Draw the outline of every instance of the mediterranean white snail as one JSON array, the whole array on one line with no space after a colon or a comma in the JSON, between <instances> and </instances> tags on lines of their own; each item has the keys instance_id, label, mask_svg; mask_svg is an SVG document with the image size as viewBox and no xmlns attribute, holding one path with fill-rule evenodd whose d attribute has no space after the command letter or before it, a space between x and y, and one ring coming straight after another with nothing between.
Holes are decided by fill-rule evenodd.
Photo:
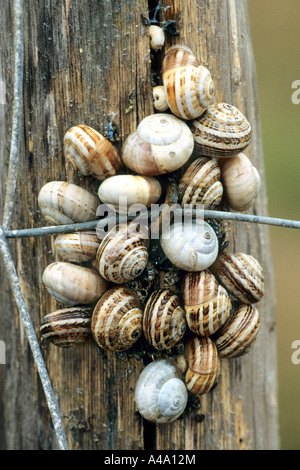
<instances>
[{"instance_id":1,"label":"mediterranean white snail","mask_svg":"<svg viewBox=\"0 0 300 470\"><path fill-rule=\"evenodd\" d=\"M250 304L258 302L264 296L264 275L262 267L254 257L250 255L242 253L229 253L223 252L217 259L215 263L210 268L211 271L228 291L243 303Z\"/></svg>"},{"instance_id":2,"label":"mediterranean white snail","mask_svg":"<svg viewBox=\"0 0 300 470\"><path fill-rule=\"evenodd\" d=\"M248 352L252 347L257 338L258 332L259 332L260 320L259 312L255 306L247 304L241 304L236 311L216 334L214 338L215 343L218 350L219 357L224 358L230 358L242 356Z\"/></svg>"},{"instance_id":3,"label":"mediterranean white snail","mask_svg":"<svg viewBox=\"0 0 300 470\"><path fill-rule=\"evenodd\" d=\"M106 350L115 351L124 351L130 348L140 337L142 333L142 313L139 299L135 293L129 288L122 286L118 286L110 289L100 298L95 307L93 312L91 328L93 336L98 346Z\"/></svg>"},{"instance_id":4,"label":"mediterranean white snail","mask_svg":"<svg viewBox=\"0 0 300 470\"><path fill-rule=\"evenodd\" d=\"M77 125L68 130L64 138L64 149L65 155L71 162L74 168L83 175L87 176L91 175L98 180L103 180L108 177L116 174L120 169L122 165L121 159L119 153L112 143L97 131L86 125Z\"/></svg>"},{"instance_id":5,"label":"mediterranean white snail","mask_svg":"<svg viewBox=\"0 0 300 470\"><path fill-rule=\"evenodd\" d=\"M161 113L162 113L168 109L168 104L164 87L162 86L155 86L152 91L153 95L153 103L155 110Z\"/></svg>"},{"instance_id":6,"label":"mediterranean white snail","mask_svg":"<svg viewBox=\"0 0 300 470\"><path fill-rule=\"evenodd\" d=\"M179 200L181 205L188 204L194 207L198 204L203 204L204 209L213 209L218 206L221 202L223 194L223 187L221 181L221 171L217 161L214 159L206 157L200 157L193 161L184 172L179 182Z\"/></svg>"},{"instance_id":7,"label":"mediterranean white snail","mask_svg":"<svg viewBox=\"0 0 300 470\"><path fill-rule=\"evenodd\" d=\"M150 296L145 307L143 317L143 333L148 343L158 350L166 350L171 348L181 340L186 330L186 322L184 309L180 305L178 296L168 289L160 289L153 292Z\"/></svg>"},{"instance_id":8,"label":"mediterranean white snail","mask_svg":"<svg viewBox=\"0 0 300 470\"><path fill-rule=\"evenodd\" d=\"M87 190L72 183L57 181L53 181L44 185L41 189L38 196L38 202L42 215L46 220L54 225L69 224L77 222L84 222L96 219L96 213L99 202L98 197Z\"/></svg>"},{"instance_id":9,"label":"mediterranean white snail","mask_svg":"<svg viewBox=\"0 0 300 470\"><path fill-rule=\"evenodd\" d=\"M219 103L210 105L202 116L192 121L191 126L191 130L194 136L195 144L195 149L203 156L220 158L233 156L243 151L250 143L252 131L250 124L244 115L235 107L226 103Z\"/></svg>"},{"instance_id":10,"label":"mediterranean white snail","mask_svg":"<svg viewBox=\"0 0 300 470\"><path fill-rule=\"evenodd\" d=\"M218 282L213 274L206 270L199 272L187 273L184 278L182 290L183 294L184 308L186 313L186 320L191 331L200 336L209 336L216 332L226 321L229 317L231 309L231 301L227 292Z\"/></svg>"},{"instance_id":11,"label":"mediterranean white snail","mask_svg":"<svg viewBox=\"0 0 300 470\"><path fill-rule=\"evenodd\" d=\"M56 238L54 242L54 248L55 252L59 257L65 261L76 263L82 263L86 262L91 261L96 258L96 254L100 243L100 240L96 234L96 230L91 230L93 231L88 231L71 233L59 234Z\"/></svg>"},{"instance_id":12,"label":"mediterranean white snail","mask_svg":"<svg viewBox=\"0 0 300 470\"><path fill-rule=\"evenodd\" d=\"M175 222L170 226L170 230L163 232L160 240L161 246L165 254L174 265L179 268L186 271L200 271L207 268L214 263L218 254L218 240L214 231L208 223L202 220L193 219L187 223L181 222Z\"/></svg>"},{"instance_id":13,"label":"mediterranean white snail","mask_svg":"<svg viewBox=\"0 0 300 470\"><path fill-rule=\"evenodd\" d=\"M153 176L168 173L176 170L184 165L192 154L194 146L193 136L188 126L182 121L171 115L162 113L158 113L149 116L142 120L135 131L128 136L123 145L122 150L122 158L125 165L133 171L139 174Z\"/></svg>"},{"instance_id":14,"label":"mediterranean white snail","mask_svg":"<svg viewBox=\"0 0 300 470\"><path fill-rule=\"evenodd\" d=\"M175 361L167 359L160 359L147 365L141 373L137 381L135 391L135 398L137 407L143 418L151 422L160 423L167 423L176 420L184 411L187 405L188 393L185 385L181 378L181 372Z\"/></svg>"},{"instance_id":15,"label":"mediterranean white snail","mask_svg":"<svg viewBox=\"0 0 300 470\"><path fill-rule=\"evenodd\" d=\"M165 34L163 30L163 29L156 25L150 25L148 29L148 31L150 42L150 46L152 50L156 51L160 50L164 46L165 40Z\"/></svg>"},{"instance_id":16,"label":"mediterranean white snail","mask_svg":"<svg viewBox=\"0 0 300 470\"><path fill-rule=\"evenodd\" d=\"M46 315L43 319L40 326L40 332L43 339L48 341L59 347L68 347L82 343L88 340L91 335L91 325L92 309L86 307L76 306L57 310Z\"/></svg>"},{"instance_id":17,"label":"mediterranean white snail","mask_svg":"<svg viewBox=\"0 0 300 470\"><path fill-rule=\"evenodd\" d=\"M107 283L95 269L85 267L66 262L54 262L47 266L43 274L42 280L50 295L56 300L66 305L90 304L98 300L105 291L106 289Z\"/></svg>"},{"instance_id":18,"label":"mediterranean white snail","mask_svg":"<svg viewBox=\"0 0 300 470\"><path fill-rule=\"evenodd\" d=\"M188 47L175 45L168 49L165 55L162 66L162 77L167 97L168 104L173 114L182 119L189 120L197 118L204 112L211 102L213 97L214 87L213 81L209 70L205 67L200 65L192 52Z\"/></svg>"}]
</instances>

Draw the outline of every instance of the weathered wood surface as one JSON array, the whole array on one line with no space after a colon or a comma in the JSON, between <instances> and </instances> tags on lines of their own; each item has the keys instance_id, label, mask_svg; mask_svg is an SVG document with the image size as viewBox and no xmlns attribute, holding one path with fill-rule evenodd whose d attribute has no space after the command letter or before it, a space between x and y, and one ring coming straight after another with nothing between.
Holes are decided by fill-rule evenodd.
<instances>
[{"instance_id":1,"label":"weathered wood surface","mask_svg":"<svg viewBox=\"0 0 300 470\"><path fill-rule=\"evenodd\" d=\"M53 180L67 180L96 191L99 184L90 178L78 176L64 159L62 141L67 129L77 123L85 123L104 133L111 118L117 125L120 140L115 144L119 146L142 118L153 112L151 93L151 72L159 72L163 53L150 54L146 27L141 20L141 12L148 16L149 6L145 0L128 1L114 0L82 2L78 0L59 0L37 2L24 0L24 40L25 46L24 111L19 173L13 224L14 228L36 227L44 225L37 203L38 190L47 182ZM182 417L172 424L156 426L145 423L137 413L134 400L134 389L137 378L143 367L143 361L125 355L121 358L112 354L100 355L93 343L66 351L41 342L42 350L60 408L69 446L73 449L269 449L278 447L276 387L276 363L273 280L267 227L242 223L230 223L230 249L247 252L259 259L265 270L266 295L259 305L262 321L260 335L254 348L247 356L233 360L222 360L220 380L217 387L201 399L196 408L189 407ZM264 180L264 175L254 63L247 14L247 5L245 0L200 0L196 1L162 0L159 15L160 21L176 19L179 36L167 36L167 45L178 43L188 45L212 73L216 87L216 100L232 103L245 113L253 127L253 140L246 153L250 157ZM6 366L0 364L0 449L53 449L57 446L45 399L20 320L2 268L0 274L1 309L0 338L6 342ZM24 294L38 337L41 318L57 307L41 283L43 270L54 259L52 237L9 241ZM13 70L12 2L2 2L1 29L1 74L7 88L7 106L1 106L0 151L1 172L0 191L3 200L9 150ZM253 212L266 215L266 195L264 184ZM151 9L158 2L149 2Z\"/></svg>"}]
</instances>

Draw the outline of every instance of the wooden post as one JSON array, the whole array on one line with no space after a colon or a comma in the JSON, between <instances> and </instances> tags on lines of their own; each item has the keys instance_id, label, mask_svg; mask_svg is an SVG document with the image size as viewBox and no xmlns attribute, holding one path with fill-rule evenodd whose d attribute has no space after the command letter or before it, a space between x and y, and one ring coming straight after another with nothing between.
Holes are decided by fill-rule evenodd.
<instances>
[{"instance_id":1,"label":"wooden post","mask_svg":"<svg viewBox=\"0 0 300 470\"><path fill-rule=\"evenodd\" d=\"M84 123L104 133L115 126L115 145L120 148L125 138L142 119L153 112L152 86L160 82L160 69L163 52L150 53L147 27L140 16L149 17L149 9L155 8L158 2L142 0L92 0L88 2L64 0L42 1L24 0L24 110L19 172L13 223L14 228L38 227L45 224L39 212L37 197L40 188L48 181L61 180L73 182L96 192L99 185L94 179L77 175L63 156L63 136L72 125ZM273 278L267 227L233 221L230 225L230 249L246 252L256 257L265 269L266 293L259 305L262 322L259 337L252 351L246 356L233 360L222 360L220 380L217 387L187 409L181 418L169 425L153 425L144 421L136 411L134 396L135 383L143 367L143 360L129 355L100 354L94 343L66 350L41 342L41 347L60 408L70 449L278 449ZM209 68L215 81L215 100L234 104L246 115L253 128L252 143L246 152L257 168L264 182L264 174L254 62L245 0L162 0L157 15L160 22L175 20L179 35L167 35L166 46L179 43L190 47L203 64ZM0 338L6 345L6 364L0 366L0 449L55 449L57 445L47 406L28 344L5 275L1 269L0 283L1 305ZM25 299L38 335L40 321L44 315L56 309L57 305L44 288L41 279L45 267L55 259L53 252L53 236L9 241ZM0 107L2 121L0 155L1 168L0 193L4 198L11 120L13 45L10 2L1 11L1 73L6 85L7 104ZM266 195L264 183L252 213L266 215Z\"/></svg>"}]
</instances>

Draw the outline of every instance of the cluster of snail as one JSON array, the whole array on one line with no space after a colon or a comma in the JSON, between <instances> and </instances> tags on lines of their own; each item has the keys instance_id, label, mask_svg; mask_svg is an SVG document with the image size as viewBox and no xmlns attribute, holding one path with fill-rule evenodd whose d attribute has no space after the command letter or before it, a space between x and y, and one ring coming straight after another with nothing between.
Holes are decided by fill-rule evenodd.
<instances>
[{"instance_id":1,"label":"cluster of snail","mask_svg":"<svg viewBox=\"0 0 300 470\"><path fill-rule=\"evenodd\" d=\"M207 393L217 383L220 372L220 359L240 356L249 351L257 337L260 322L258 310L254 305L264 296L264 278L262 266L249 254L220 251L215 230L206 222L198 223L196 219L186 228L183 223L173 222L168 237L159 239L161 248L172 265L182 273L181 296L170 288L154 289L142 305L140 297L130 286L130 282L142 275L149 261L149 240L126 224L116 227L100 239L95 231L78 232L58 235L54 242L55 253L64 261L51 263L43 272L43 282L51 296L65 307L43 317L40 330L42 337L62 348L85 341L91 336L101 349L114 352L127 351L143 337L153 350L162 353L160 357L146 366L138 378L135 394L137 408L145 419L158 423L170 422L179 417L186 408L189 393L197 395ZM57 181L48 182L40 191L38 201L42 215L50 223L56 225L97 220L97 208L100 202L113 205L118 212L119 196L127 196L128 205L139 203L149 207L160 199L163 190L158 177L181 170L178 186L178 203L192 207L202 203L205 209L219 208L224 195L231 210L245 211L253 204L260 185L259 175L243 151L251 140L251 125L238 109L226 103L213 103L213 81L209 71L200 65L189 48L177 45L169 48L164 57L162 67L162 86L153 90L155 113L142 120L135 131L126 138L120 152L100 133L86 125L77 125L68 130L64 138L64 154L80 174L92 176L101 182L97 196L72 183ZM181 341L185 341L183 352L173 357L165 354Z\"/></svg>"}]
</instances>

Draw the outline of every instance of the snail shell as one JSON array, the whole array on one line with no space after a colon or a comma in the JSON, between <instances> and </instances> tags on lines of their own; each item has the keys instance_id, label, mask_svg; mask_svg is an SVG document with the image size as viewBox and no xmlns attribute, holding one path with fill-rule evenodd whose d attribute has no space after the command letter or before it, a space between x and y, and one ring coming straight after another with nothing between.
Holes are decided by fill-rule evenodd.
<instances>
[{"instance_id":1,"label":"snail shell","mask_svg":"<svg viewBox=\"0 0 300 470\"><path fill-rule=\"evenodd\" d=\"M188 126L182 121L171 115L162 113L157 113L147 117L141 121L137 128L138 129L127 137L122 148L122 158L125 165L133 171L139 174L153 176L168 173L176 170L185 164L193 152L194 145L193 136Z\"/></svg>"},{"instance_id":2,"label":"snail shell","mask_svg":"<svg viewBox=\"0 0 300 470\"><path fill-rule=\"evenodd\" d=\"M186 271L200 271L209 267L216 260L218 253L218 240L214 231L208 223L202 220L195 219L189 223L185 224L181 222L175 222L170 227L170 233L163 233L160 241L162 249L171 262L177 267Z\"/></svg>"},{"instance_id":3,"label":"snail shell","mask_svg":"<svg viewBox=\"0 0 300 470\"><path fill-rule=\"evenodd\" d=\"M227 290L239 300L244 303L249 304L258 302L264 296L264 275L262 267L254 257L250 255L242 253L227 253L223 252L217 259L215 263L210 268L211 272L214 274Z\"/></svg>"},{"instance_id":4,"label":"snail shell","mask_svg":"<svg viewBox=\"0 0 300 470\"><path fill-rule=\"evenodd\" d=\"M142 312L140 306L140 302L136 294L129 288L121 286L117 286L110 289L100 298L93 312L91 328L93 336L98 346L106 350L115 351L123 351L129 349L140 337L142 333Z\"/></svg>"},{"instance_id":5,"label":"snail shell","mask_svg":"<svg viewBox=\"0 0 300 470\"><path fill-rule=\"evenodd\" d=\"M181 340L186 330L186 322L184 309L180 305L178 296L168 289L160 289L152 293L146 304L143 317L143 329L144 335L149 344L159 350L166 350L172 348L175 344Z\"/></svg>"},{"instance_id":6,"label":"snail shell","mask_svg":"<svg viewBox=\"0 0 300 470\"><path fill-rule=\"evenodd\" d=\"M212 101L214 89L214 84L209 70L199 64L191 50L187 47L175 45L168 50L165 55L162 66L162 77L167 97L168 104L173 114L182 119L190 120L199 117L207 108Z\"/></svg>"},{"instance_id":7,"label":"snail shell","mask_svg":"<svg viewBox=\"0 0 300 470\"><path fill-rule=\"evenodd\" d=\"M52 224L57 225L66 224L70 224L78 222L84 222L96 219L96 213L99 202L98 197L83 188L71 183L58 181L53 181L44 185L41 189L38 196L38 203L42 214L45 219Z\"/></svg>"},{"instance_id":8,"label":"snail shell","mask_svg":"<svg viewBox=\"0 0 300 470\"><path fill-rule=\"evenodd\" d=\"M181 373L175 361L167 359L160 359L147 365L141 373L137 381L135 391L135 398L137 407L141 415L148 421L158 423L166 423L174 421L182 414L185 409L187 404L188 394L185 384L181 379Z\"/></svg>"},{"instance_id":9,"label":"snail shell","mask_svg":"<svg viewBox=\"0 0 300 470\"><path fill-rule=\"evenodd\" d=\"M107 284L106 282L95 269L80 266L66 262L54 262L47 266L43 274L42 280L50 295L57 301L67 305L86 304L90 304L98 300L105 291Z\"/></svg>"},{"instance_id":10,"label":"snail shell","mask_svg":"<svg viewBox=\"0 0 300 470\"><path fill-rule=\"evenodd\" d=\"M214 339L218 352L220 358L232 358L241 356L247 353L252 347L257 337L259 331L260 321L259 313L256 307L252 305L241 304L238 309L229 319L225 324L216 334Z\"/></svg>"},{"instance_id":11,"label":"snail shell","mask_svg":"<svg viewBox=\"0 0 300 470\"><path fill-rule=\"evenodd\" d=\"M231 308L231 301L227 292L218 282L213 274L206 270L199 272L186 273L183 283L183 298L186 315L186 320L191 331L200 336L209 336L216 332L226 321L229 317Z\"/></svg>"},{"instance_id":12,"label":"snail shell","mask_svg":"<svg viewBox=\"0 0 300 470\"><path fill-rule=\"evenodd\" d=\"M185 376L185 382L188 390L194 394L205 394L215 385L218 379L220 371L220 362L216 346L210 337L193 336L187 341L184 352L188 365L188 369Z\"/></svg>"},{"instance_id":13,"label":"snail shell","mask_svg":"<svg viewBox=\"0 0 300 470\"><path fill-rule=\"evenodd\" d=\"M46 315L43 319L40 326L40 331L42 338L60 347L69 347L87 341L91 335L91 324L92 310L85 307L75 306L61 309Z\"/></svg>"},{"instance_id":14,"label":"snail shell","mask_svg":"<svg viewBox=\"0 0 300 470\"><path fill-rule=\"evenodd\" d=\"M85 125L77 125L68 130L64 138L64 149L65 155L71 162L74 168L83 175L87 176L91 176L98 180L103 180L108 177L116 174L120 169L122 165L120 156L116 148L111 143L111 142L98 132L90 127Z\"/></svg>"},{"instance_id":15,"label":"snail shell","mask_svg":"<svg viewBox=\"0 0 300 470\"><path fill-rule=\"evenodd\" d=\"M95 230L93 231L78 232L67 234L59 234L56 238L54 242L54 249L57 255L61 257L65 261L77 263L82 263L90 261L96 258L97 249L98 249L100 242Z\"/></svg>"},{"instance_id":16,"label":"snail shell","mask_svg":"<svg viewBox=\"0 0 300 470\"><path fill-rule=\"evenodd\" d=\"M161 186L158 180L153 177L134 175L117 175L103 181L100 186L98 192L98 196L103 203L112 204L118 212L125 212L120 206L120 197L125 198L126 196L127 205L126 209L136 203L141 204L147 207L157 202L161 195Z\"/></svg>"},{"instance_id":17,"label":"snail shell","mask_svg":"<svg viewBox=\"0 0 300 470\"><path fill-rule=\"evenodd\" d=\"M223 157L230 157L243 151L249 145L252 133L250 124L242 113L235 107L226 103L211 104L202 116L192 121L191 128L195 142L195 148L200 154L204 156L220 158Z\"/></svg>"},{"instance_id":18,"label":"snail shell","mask_svg":"<svg viewBox=\"0 0 300 470\"><path fill-rule=\"evenodd\" d=\"M203 204L205 209L212 209L218 206L221 202L223 194L223 187L220 181L221 177L221 171L218 162L214 159L204 157L200 157L193 161L188 167L182 176L179 182L179 198L181 205L188 204L194 207L198 204Z\"/></svg>"},{"instance_id":19,"label":"snail shell","mask_svg":"<svg viewBox=\"0 0 300 470\"><path fill-rule=\"evenodd\" d=\"M150 42L150 46L152 50L156 51L160 50L164 46L165 40L165 34L163 30L163 29L156 25L153 25L149 26L148 31Z\"/></svg>"},{"instance_id":20,"label":"snail shell","mask_svg":"<svg viewBox=\"0 0 300 470\"><path fill-rule=\"evenodd\" d=\"M247 211L253 204L261 186L261 180L258 172L249 159L245 154L241 153L228 159L224 159L221 165L222 181L223 183L227 201L231 209L237 211Z\"/></svg>"},{"instance_id":21,"label":"snail shell","mask_svg":"<svg viewBox=\"0 0 300 470\"><path fill-rule=\"evenodd\" d=\"M148 240L144 240L141 236L141 234L136 231L135 227L130 224L128 225L117 226L106 235L102 241L98 249L96 259L96 265L102 277L107 280L118 284L122 284L131 281L140 275L145 268L148 261L148 255L147 246Z\"/></svg>"},{"instance_id":22,"label":"snail shell","mask_svg":"<svg viewBox=\"0 0 300 470\"><path fill-rule=\"evenodd\" d=\"M162 113L168 109L168 104L166 95L165 90L163 86L155 86L153 89L153 101L154 107L158 112Z\"/></svg>"}]
</instances>

